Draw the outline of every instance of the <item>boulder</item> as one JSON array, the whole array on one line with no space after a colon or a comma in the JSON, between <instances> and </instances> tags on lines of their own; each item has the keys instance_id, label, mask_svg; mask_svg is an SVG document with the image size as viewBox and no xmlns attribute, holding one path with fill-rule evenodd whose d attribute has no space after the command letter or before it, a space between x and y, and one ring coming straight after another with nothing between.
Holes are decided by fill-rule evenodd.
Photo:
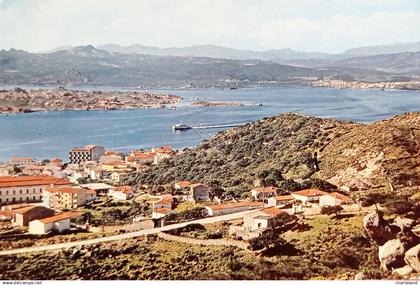
<instances>
[{"instance_id":1,"label":"boulder","mask_svg":"<svg viewBox=\"0 0 420 285\"><path fill-rule=\"evenodd\" d=\"M413 272L413 269L408 265L405 266L400 268L398 268L393 270L393 272L394 272L402 276L408 275L409 274Z\"/></svg>"},{"instance_id":2,"label":"boulder","mask_svg":"<svg viewBox=\"0 0 420 285\"><path fill-rule=\"evenodd\" d=\"M379 250L378 254L381 265L381 269L385 270L389 270L393 268L397 268L401 267L405 265L404 259L404 255L405 251L404 244L398 239L394 239L387 241L383 246L379 246Z\"/></svg>"},{"instance_id":3,"label":"boulder","mask_svg":"<svg viewBox=\"0 0 420 285\"><path fill-rule=\"evenodd\" d=\"M377 211L374 212L367 215L363 218L363 226L370 238L372 238L377 244L381 245L385 244L389 240L393 240L396 236L397 232L393 231L392 227L390 227L386 220L383 218L383 214Z\"/></svg>"},{"instance_id":4,"label":"boulder","mask_svg":"<svg viewBox=\"0 0 420 285\"><path fill-rule=\"evenodd\" d=\"M359 272L355 275L354 280L366 280L367 278L366 274L363 272Z\"/></svg>"},{"instance_id":5,"label":"boulder","mask_svg":"<svg viewBox=\"0 0 420 285\"><path fill-rule=\"evenodd\" d=\"M404 258L405 263L411 267L414 271L419 272L420 272L420 244L419 244L415 246L406 251Z\"/></svg>"},{"instance_id":6,"label":"boulder","mask_svg":"<svg viewBox=\"0 0 420 285\"><path fill-rule=\"evenodd\" d=\"M407 229L411 229L415 224L415 220L407 218L404 218L398 217L396 218L395 218L392 224L393 225L398 227L402 231L406 230Z\"/></svg>"}]
</instances>

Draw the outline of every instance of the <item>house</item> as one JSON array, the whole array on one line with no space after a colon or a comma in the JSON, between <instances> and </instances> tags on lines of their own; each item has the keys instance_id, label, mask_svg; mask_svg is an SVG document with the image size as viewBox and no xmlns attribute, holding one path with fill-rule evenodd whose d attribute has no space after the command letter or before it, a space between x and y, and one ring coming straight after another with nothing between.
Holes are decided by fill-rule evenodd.
<instances>
[{"instance_id":1,"label":"house","mask_svg":"<svg viewBox=\"0 0 420 285\"><path fill-rule=\"evenodd\" d=\"M324 195L319 197L319 206L333 206L350 203L351 200L346 196L340 193L336 192L331 192L333 193L328 193Z\"/></svg>"},{"instance_id":2,"label":"house","mask_svg":"<svg viewBox=\"0 0 420 285\"><path fill-rule=\"evenodd\" d=\"M277 196L269 198L267 204L270 207L274 206L278 207L282 207L286 205L290 204L295 200L293 196L291 195L280 195L282 196Z\"/></svg>"},{"instance_id":3,"label":"house","mask_svg":"<svg viewBox=\"0 0 420 285\"><path fill-rule=\"evenodd\" d=\"M127 172L123 171L115 171L110 174L110 181L113 183L118 183L122 181L128 174Z\"/></svg>"},{"instance_id":4,"label":"house","mask_svg":"<svg viewBox=\"0 0 420 285\"><path fill-rule=\"evenodd\" d=\"M174 211L170 209L166 208L155 208L157 209L153 209L152 216L153 219L158 219L162 218L171 213L174 213Z\"/></svg>"},{"instance_id":5,"label":"house","mask_svg":"<svg viewBox=\"0 0 420 285\"><path fill-rule=\"evenodd\" d=\"M318 203L321 196L328 194L328 193L318 189L306 189L304 190L296 191L291 193L291 194L295 199L300 201L304 204L314 203Z\"/></svg>"},{"instance_id":6,"label":"house","mask_svg":"<svg viewBox=\"0 0 420 285\"><path fill-rule=\"evenodd\" d=\"M251 190L251 196L258 200L259 199L264 199L272 197L277 195L277 190L278 192L279 188L273 187L258 187L260 188L255 188Z\"/></svg>"},{"instance_id":7,"label":"house","mask_svg":"<svg viewBox=\"0 0 420 285\"><path fill-rule=\"evenodd\" d=\"M157 201L153 202L153 209L172 209L173 204L174 200L172 195L168 194L170 195L162 195L160 199Z\"/></svg>"},{"instance_id":8,"label":"house","mask_svg":"<svg viewBox=\"0 0 420 285\"><path fill-rule=\"evenodd\" d=\"M205 208L207 211L209 216L216 216L230 214L249 210L263 207L263 203L261 202L256 202L242 201L236 203L222 204L207 206Z\"/></svg>"},{"instance_id":9,"label":"house","mask_svg":"<svg viewBox=\"0 0 420 285\"><path fill-rule=\"evenodd\" d=\"M275 218L276 218L287 213L284 211L275 207L269 207L249 214L245 216L244 217L244 228L249 231L262 230L273 228L275 225Z\"/></svg>"},{"instance_id":10,"label":"house","mask_svg":"<svg viewBox=\"0 0 420 285\"><path fill-rule=\"evenodd\" d=\"M86 190L81 188L51 188L44 190L43 197L43 204L45 207L57 209L73 209L86 204L87 199L86 198Z\"/></svg>"},{"instance_id":11,"label":"house","mask_svg":"<svg viewBox=\"0 0 420 285\"><path fill-rule=\"evenodd\" d=\"M114 189L116 187L103 183L89 183L87 184L82 184L81 187L85 189L94 190L96 191L97 195L104 194L108 194L110 190Z\"/></svg>"},{"instance_id":12,"label":"house","mask_svg":"<svg viewBox=\"0 0 420 285\"><path fill-rule=\"evenodd\" d=\"M10 163L16 166L20 166L31 165L35 164L35 160L33 158L25 157L13 157L10 161Z\"/></svg>"},{"instance_id":13,"label":"house","mask_svg":"<svg viewBox=\"0 0 420 285\"><path fill-rule=\"evenodd\" d=\"M105 154L105 150L104 147L97 145L87 145L83 147L77 147L70 150L69 155L69 159L71 164L79 164L83 162L90 161L98 161L101 156Z\"/></svg>"},{"instance_id":14,"label":"house","mask_svg":"<svg viewBox=\"0 0 420 285\"><path fill-rule=\"evenodd\" d=\"M96 200L97 196L97 195L95 190L91 190L87 189L86 191L85 189L86 197L86 202L88 202Z\"/></svg>"},{"instance_id":15,"label":"house","mask_svg":"<svg viewBox=\"0 0 420 285\"><path fill-rule=\"evenodd\" d=\"M175 183L174 188L177 190L182 190L188 188L192 183L189 181L179 181Z\"/></svg>"},{"instance_id":16,"label":"house","mask_svg":"<svg viewBox=\"0 0 420 285\"><path fill-rule=\"evenodd\" d=\"M128 200L132 198L133 198L134 194L133 188L130 186L120 186L113 189L110 189L109 193L107 194L111 197L118 200Z\"/></svg>"},{"instance_id":17,"label":"house","mask_svg":"<svg viewBox=\"0 0 420 285\"><path fill-rule=\"evenodd\" d=\"M54 215L54 210L42 206L33 205L11 210L13 214L13 218L12 225L17 226L28 226L29 222L36 219L40 219L48 217Z\"/></svg>"},{"instance_id":18,"label":"house","mask_svg":"<svg viewBox=\"0 0 420 285\"><path fill-rule=\"evenodd\" d=\"M72 185L70 181L63 179L51 176L41 175L36 176L12 176L0 177L0 204L7 204L11 203L24 202L36 202L42 201L43 190L52 187L58 188L63 187L68 187Z\"/></svg>"},{"instance_id":19,"label":"house","mask_svg":"<svg viewBox=\"0 0 420 285\"><path fill-rule=\"evenodd\" d=\"M200 183L195 183L197 184L192 184L189 186L190 190L190 192L188 196L188 200L195 202L202 201L206 201L210 200L209 195L210 189L209 187L205 185Z\"/></svg>"},{"instance_id":20,"label":"house","mask_svg":"<svg viewBox=\"0 0 420 285\"><path fill-rule=\"evenodd\" d=\"M66 212L49 217L41 219L34 220L29 223L29 234L35 234L39 235L46 234L50 232L58 232L60 233L70 229L71 224L71 220L80 216L80 212L70 212Z\"/></svg>"}]
</instances>

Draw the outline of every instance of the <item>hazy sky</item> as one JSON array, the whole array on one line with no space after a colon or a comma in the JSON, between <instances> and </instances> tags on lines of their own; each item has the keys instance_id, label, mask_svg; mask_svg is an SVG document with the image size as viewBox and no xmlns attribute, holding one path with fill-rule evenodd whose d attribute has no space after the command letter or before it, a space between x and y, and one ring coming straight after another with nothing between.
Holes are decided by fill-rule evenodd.
<instances>
[{"instance_id":1,"label":"hazy sky","mask_svg":"<svg viewBox=\"0 0 420 285\"><path fill-rule=\"evenodd\" d=\"M128 45L136 43L162 47L214 44L237 48L258 50L291 47L295 50L337 52L356 46L420 41L420 0L414 0L178 0L12 0L0 0L0 49L16 48L31 51L45 51L59 46L113 43Z\"/></svg>"}]
</instances>

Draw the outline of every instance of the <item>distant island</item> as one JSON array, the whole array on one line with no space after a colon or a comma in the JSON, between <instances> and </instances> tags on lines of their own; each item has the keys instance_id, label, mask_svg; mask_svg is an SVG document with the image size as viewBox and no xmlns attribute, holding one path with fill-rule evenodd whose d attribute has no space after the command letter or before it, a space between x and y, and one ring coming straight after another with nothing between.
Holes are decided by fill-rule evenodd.
<instances>
[{"instance_id":1,"label":"distant island","mask_svg":"<svg viewBox=\"0 0 420 285\"><path fill-rule=\"evenodd\" d=\"M20 88L16 88L8 90L0 90L0 113L24 113L48 110L108 110L129 109L152 108L163 108L170 104L175 104L180 102L182 98L178 96L166 94L154 94L147 92L124 92L102 91L91 91L69 90L63 87L51 90L38 89L40 90L27 90Z\"/></svg>"},{"instance_id":2,"label":"distant island","mask_svg":"<svg viewBox=\"0 0 420 285\"><path fill-rule=\"evenodd\" d=\"M409 90L420 90L420 81L398 82L368 82L356 81L334 80L318 80L312 82L312 86L319 87L337 88L340 89L344 88L365 89L388 89Z\"/></svg>"}]
</instances>

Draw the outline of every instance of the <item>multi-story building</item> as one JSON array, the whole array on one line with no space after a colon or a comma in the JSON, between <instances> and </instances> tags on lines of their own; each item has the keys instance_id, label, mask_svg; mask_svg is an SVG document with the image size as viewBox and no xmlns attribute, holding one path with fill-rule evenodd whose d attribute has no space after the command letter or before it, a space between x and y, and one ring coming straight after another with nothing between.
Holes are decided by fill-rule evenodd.
<instances>
[{"instance_id":1,"label":"multi-story building","mask_svg":"<svg viewBox=\"0 0 420 285\"><path fill-rule=\"evenodd\" d=\"M87 146L73 148L69 153L69 157L70 163L75 164L79 164L86 161L98 161L105 153L105 151L104 147L97 145L85 145Z\"/></svg>"},{"instance_id":2,"label":"multi-story building","mask_svg":"<svg viewBox=\"0 0 420 285\"><path fill-rule=\"evenodd\" d=\"M15 177L9 176L0 177L0 204L20 203L27 202L37 202L42 200L42 194L45 189L53 187L57 188L70 186L72 183L67 180L51 176L38 175L40 176L19 176Z\"/></svg>"},{"instance_id":3,"label":"multi-story building","mask_svg":"<svg viewBox=\"0 0 420 285\"><path fill-rule=\"evenodd\" d=\"M10 161L11 164L18 166L31 165L35 164L35 160L33 158L25 157L13 157Z\"/></svg>"},{"instance_id":4,"label":"multi-story building","mask_svg":"<svg viewBox=\"0 0 420 285\"><path fill-rule=\"evenodd\" d=\"M43 204L45 207L57 209L73 209L86 204L87 198L86 190L81 188L49 188L44 190L43 197Z\"/></svg>"}]
</instances>

